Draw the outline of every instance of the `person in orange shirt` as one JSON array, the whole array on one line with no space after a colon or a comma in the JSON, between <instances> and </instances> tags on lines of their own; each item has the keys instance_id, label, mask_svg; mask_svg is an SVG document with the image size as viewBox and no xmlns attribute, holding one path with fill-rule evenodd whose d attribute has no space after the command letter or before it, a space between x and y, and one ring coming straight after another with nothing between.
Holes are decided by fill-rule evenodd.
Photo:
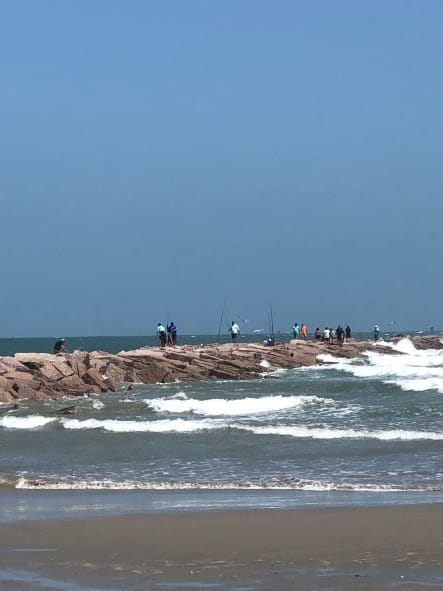
<instances>
[{"instance_id":1,"label":"person in orange shirt","mask_svg":"<svg viewBox=\"0 0 443 591\"><path fill-rule=\"evenodd\" d=\"M303 339L306 340L307 340L307 328L305 324L303 324L301 325L301 329L300 331Z\"/></svg>"}]
</instances>

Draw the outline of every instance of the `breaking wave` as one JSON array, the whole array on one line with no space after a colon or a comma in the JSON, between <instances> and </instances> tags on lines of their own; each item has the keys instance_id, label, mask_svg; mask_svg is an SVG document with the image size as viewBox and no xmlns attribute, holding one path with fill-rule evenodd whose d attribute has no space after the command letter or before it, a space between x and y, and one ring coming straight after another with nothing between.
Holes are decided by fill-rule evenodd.
<instances>
[{"instance_id":1,"label":"breaking wave","mask_svg":"<svg viewBox=\"0 0 443 591\"><path fill-rule=\"evenodd\" d=\"M237 427L254 433L258 435L278 435L299 438L326 439L375 439L385 441L403 441L426 440L434 440L438 441L443 440L443 432L412 431L404 430L376 430L372 431L366 430L344 429L310 428L299 426L253 426L243 425Z\"/></svg>"},{"instance_id":2,"label":"breaking wave","mask_svg":"<svg viewBox=\"0 0 443 591\"><path fill-rule=\"evenodd\" d=\"M335 358L330 355L319 355L318 359L323 362L329 364L329 367L349 373L358 378L365 378L378 379L387 384L394 384L406 391L415 391L420 392L431 390L443 393L443 350L417 350L411 340L403 337L396 345L390 344L393 351L399 353L398 355L391 355L373 351L366 352L366 363L362 363L361 360L352 360L341 358Z\"/></svg>"},{"instance_id":3,"label":"breaking wave","mask_svg":"<svg viewBox=\"0 0 443 591\"><path fill-rule=\"evenodd\" d=\"M207 421L203 420L197 421L189 421L181 419L171 420L143 421L117 420L107 420L87 419L83 420L73 419L62 419L61 423L65 429L72 430L81 430L102 429L106 431L117 433L131 433L142 432L165 433L177 432L178 433L186 433L206 430L211 429L221 429L227 426L222 423L217 423L213 421Z\"/></svg>"},{"instance_id":4,"label":"breaking wave","mask_svg":"<svg viewBox=\"0 0 443 591\"><path fill-rule=\"evenodd\" d=\"M30 430L42 428L48 424L57 421L62 428L73 431L101 430L112 433L151 433L166 434L174 433L181 434L213 431L217 431L225 429L250 432L256 435L285 436L302 439L306 438L323 440L342 439L376 439L384 441L408 441L431 440L438 441L443 440L443 431L429 431L394 429L386 430L315 428L299 425L264 424L256 425L246 422L232 422L229 418L221 419L208 418L192 420L179 419L148 420L88 419L52 418L40 416L28 417L3 417L2 426L6 428Z\"/></svg>"},{"instance_id":5,"label":"breaking wave","mask_svg":"<svg viewBox=\"0 0 443 591\"><path fill-rule=\"evenodd\" d=\"M48 424L57 420L56 418L52 417L48 417L37 415L30 416L25 416L21 417L15 416L5 416L0 418L0 426L9 429L29 429L31 430L35 429L40 428Z\"/></svg>"},{"instance_id":6,"label":"breaking wave","mask_svg":"<svg viewBox=\"0 0 443 591\"><path fill-rule=\"evenodd\" d=\"M270 482L250 482L246 481L232 482L194 482L190 481L174 482L158 482L99 480L78 480L74 481L58 480L47 480L43 478L27 478L21 477L16 480L15 488L20 489L37 490L159 490L215 490L291 490L323 492L343 491L356 492L439 492L443 491L443 487L429 486L418 486L408 487L392 484L380 484L343 482L343 483L324 481L283 479Z\"/></svg>"},{"instance_id":7,"label":"breaking wave","mask_svg":"<svg viewBox=\"0 0 443 591\"><path fill-rule=\"evenodd\" d=\"M269 413L299 407L319 405L334 405L335 401L331 399L322 398L315 396L284 396L278 395L275 396L249 397L235 400L219 399L200 400L192 399L180 399L176 398L172 399L161 398L153 399L146 399L145 403L156 412L181 413L191 413L208 416L248 416Z\"/></svg>"}]
</instances>

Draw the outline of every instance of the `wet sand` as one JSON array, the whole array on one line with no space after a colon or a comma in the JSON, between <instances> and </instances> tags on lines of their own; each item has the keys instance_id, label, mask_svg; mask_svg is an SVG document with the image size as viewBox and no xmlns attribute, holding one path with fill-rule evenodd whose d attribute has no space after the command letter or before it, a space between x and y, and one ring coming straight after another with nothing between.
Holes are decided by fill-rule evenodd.
<instances>
[{"instance_id":1,"label":"wet sand","mask_svg":"<svg viewBox=\"0 0 443 591\"><path fill-rule=\"evenodd\" d=\"M55 586L54 581L68 581L75 584L68 589L103 588L112 589L199 589L213 588L239 590L260 589L377 590L394 588L402 590L443 589L443 504L393 507L236 511L95 517L60 521L46 520L3 526L0 530L0 589L67 589L64 585ZM21 586L17 584L21 568L29 574L22 574ZM33 572L34 583L25 580ZM39 582L37 576L48 577Z\"/></svg>"}]
</instances>

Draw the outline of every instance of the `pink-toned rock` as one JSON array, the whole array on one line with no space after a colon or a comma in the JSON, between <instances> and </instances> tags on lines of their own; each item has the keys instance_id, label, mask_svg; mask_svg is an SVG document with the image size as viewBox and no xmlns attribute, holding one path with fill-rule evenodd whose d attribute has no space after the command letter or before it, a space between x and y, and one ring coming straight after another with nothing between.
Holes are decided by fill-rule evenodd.
<instances>
[{"instance_id":1,"label":"pink-toned rock","mask_svg":"<svg viewBox=\"0 0 443 591\"><path fill-rule=\"evenodd\" d=\"M93 387L90 389L96 392L104 392L109 391L114 389L114 385L112 381L108 378L100 373L95 368L90 368L81 376L83 383Z\"/></svg>"},{"instance_id":2,"label":"pink-toned rock","mask_svg":"<svg viewBox=\"0 0 443 591\"><path fill-rule=\"evenodd\" d=\"M10 402L14 401L17 395L12 389L12 385L11 381L7 379L0 375L0 402Z\"/></svg>"},{"instance_id":3,"label":"pink-toned rock","mask_svg":"<svg viewBox=\"0 0 443 591\"><path fill-rule=\"evenodd\" d=\"M278 368L292 368L313 365L319 362L317 356L325 353L333 356L350 358L360 356L367 350L374 350L385 353L400 354L382 343L375 344L371 341L358 341L353 339L341 345L301 340L281 343L271 347L258 343L251 343L196 346L183 346L172 349L165 349L144 347L135 351L122 352L116 355L100 351L90 353L79 351L57 355L29 353L0 358L0 401L11 402L17 399L28 398L34 399L59 398L113 390L124 382L140 382L149 383L197 380L254 378ZM416 337L411 340L419 348L442 348L443 344L438 337Z\"/></svg>"}]
</instances>

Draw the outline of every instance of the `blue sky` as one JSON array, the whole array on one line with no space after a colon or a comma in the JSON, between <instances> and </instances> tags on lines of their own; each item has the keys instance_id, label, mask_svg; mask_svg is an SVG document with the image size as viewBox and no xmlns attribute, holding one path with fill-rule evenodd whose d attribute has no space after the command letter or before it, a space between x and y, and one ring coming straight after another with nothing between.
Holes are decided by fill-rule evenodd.
<instances>
[{"instance_id":1,"label":"blue sky","mask_svg":"<svg viewBox=\"0 0 443 591\"><path fill-rule=\"evenodd\" d=\"M310 328L341 322L362 330L394 321L399 329L443 327L441 311L442 202L443 83L441 69L443 4L439 1L248 1L38 1L4 2L0 8L0 58L1 104L0 166L1 244L0 336L153 334L157 321L174 320L182 333L216 332L224 301L227 316L249 319L246 329L265 328L271 301L277 329L289 329L293 321L306 322Z\"/></svg>"}]
</instances>

